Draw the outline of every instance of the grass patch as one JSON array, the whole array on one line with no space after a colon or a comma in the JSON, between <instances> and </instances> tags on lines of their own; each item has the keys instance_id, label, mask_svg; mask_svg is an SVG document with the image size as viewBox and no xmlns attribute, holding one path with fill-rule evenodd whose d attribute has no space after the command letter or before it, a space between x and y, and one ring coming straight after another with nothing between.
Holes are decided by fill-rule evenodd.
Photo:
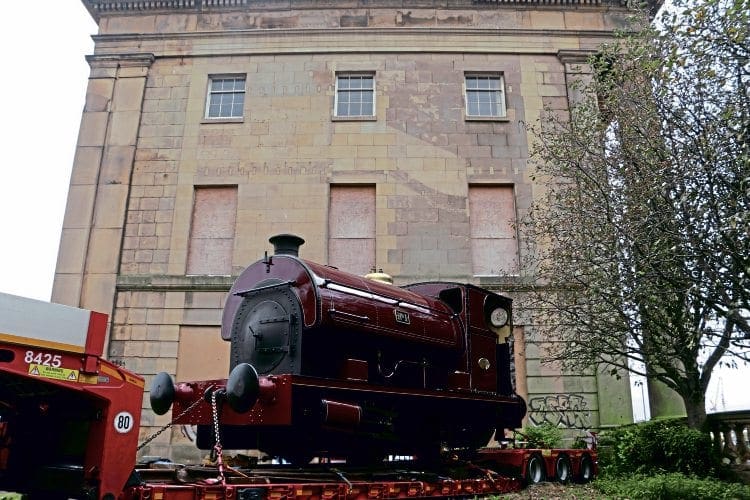
<instances>
[{"instance_id":1,"label":"grass patch","mask_svg":"<svg viewBox=\"0 0 750 500\"><path fill-rule=\"evenodd\" d=\"M750 486L737 483L732 483L710 478L700 478L679 473L647 474L638 474L628 477L599 477L593 484L594 488L608 498L647 499L679 499L686 500L727 499L750 500Z\"/></svg>"}]
</instances>

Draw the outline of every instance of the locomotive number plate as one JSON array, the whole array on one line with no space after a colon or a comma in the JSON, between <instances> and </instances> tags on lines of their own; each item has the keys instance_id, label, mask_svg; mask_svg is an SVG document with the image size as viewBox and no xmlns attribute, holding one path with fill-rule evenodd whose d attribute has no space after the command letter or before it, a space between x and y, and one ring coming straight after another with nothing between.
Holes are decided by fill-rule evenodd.
<instances>
[{"instance_id":1,"label":"locomotive number plate","mask_svg":"<svg viewBox=\"0 0 750 500\"><path fill-rule=\"evenodd\" d=\"M395 321L398 323L406 324L410 324L410 318L408 313L398 310L394 310L395 317Z\"/></svg>"}]
</instances>

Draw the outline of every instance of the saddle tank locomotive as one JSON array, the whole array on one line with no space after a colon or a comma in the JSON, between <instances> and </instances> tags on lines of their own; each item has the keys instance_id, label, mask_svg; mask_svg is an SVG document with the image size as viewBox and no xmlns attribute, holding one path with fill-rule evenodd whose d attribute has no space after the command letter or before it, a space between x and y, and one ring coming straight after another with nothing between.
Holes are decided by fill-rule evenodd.
<instances>
[{"instance_id":1,"label":"saddle tank locomotive","mask_svg":"<svg viewBox=\"0 0 750 500\"><path fill-rule=\"evenodd\" d=\"M156 414L165 414L173 404L174 424L197 424L197 447L210 450L217 443L216 429L223 449L254 449L297 464L307 463L313 456L341 457L352 463L373 463L388 455L412 455L424 461L437 460L442 450L474 450L487 444L495 431L520 427L527 408L523 399L514 393L511 371L512 300L474 285L444 282L426 282L399 287L298 258L298 248L305 240L293 235L277 235L270 239L276 252L248 266L234 282L223 310L221 336L232 344L229 379L174 383L167 373L158 374L151 385L150 400Z\"/></svg>"}]
</instances>

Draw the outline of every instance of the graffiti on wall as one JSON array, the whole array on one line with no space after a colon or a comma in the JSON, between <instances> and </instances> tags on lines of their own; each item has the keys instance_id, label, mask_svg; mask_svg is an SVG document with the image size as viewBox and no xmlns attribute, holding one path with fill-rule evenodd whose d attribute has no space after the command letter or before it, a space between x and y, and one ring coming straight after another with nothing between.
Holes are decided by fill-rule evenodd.
<instances>
[{"instance_id":1,"label":"graffiti on wall","mask_svg":"<svg viewBox=\"0 0 750 500\"><path fill-rule=\"evenodd\" d=\"M191 442L195 442L197 437L197 425L181 425L180 430L181 435L189 441Z\"/></svg>"},{"instance_id":2,"label":"graffiti on wall","mask_svg":"<svg viewBox=\"0 0 750 500\"><path fill-rule=\"evenodd\" d=\"M530 398L528 403L529 411L529 420L536 426L540 425L546 422L555 426L574 429L591 429L591 412L588 407L588 403L585 397L577 394L559 394L555 395L539 396Z\"/></svg>"}]
</instances>

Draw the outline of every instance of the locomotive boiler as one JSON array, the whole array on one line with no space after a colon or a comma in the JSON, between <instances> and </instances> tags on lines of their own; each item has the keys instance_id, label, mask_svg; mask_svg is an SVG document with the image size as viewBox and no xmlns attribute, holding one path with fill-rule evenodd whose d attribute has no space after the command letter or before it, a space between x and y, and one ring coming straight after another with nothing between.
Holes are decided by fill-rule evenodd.
<instances>
[{"instance_id":1,"label":"locomotive boiler","mask_svg":"<svg viewBox=\"0 0 750 500\"><path fill-rule=\"evenodd\" d=\"M426 282L399 287L298 258L298 248L305 241L295 235L278 235L269 239L276 251L246 268L232 286L223 312L221 335L230 345L229 379L174 383L166 373L159 374L152 383L150 397L153 410L162 415L173 405L174 423L197 425L197 447L210 450L219 439L223 449L256 449L294 463L306 463L314 456L342 457L351 462L370 463L390 454L413 455L422 460L435 460L443 449L472 450L487 444L494 432L519 427L526 410L525 401L513 392L509 339L512 328L512 300L468 283Z\"/></svg>"}]
</instances>

